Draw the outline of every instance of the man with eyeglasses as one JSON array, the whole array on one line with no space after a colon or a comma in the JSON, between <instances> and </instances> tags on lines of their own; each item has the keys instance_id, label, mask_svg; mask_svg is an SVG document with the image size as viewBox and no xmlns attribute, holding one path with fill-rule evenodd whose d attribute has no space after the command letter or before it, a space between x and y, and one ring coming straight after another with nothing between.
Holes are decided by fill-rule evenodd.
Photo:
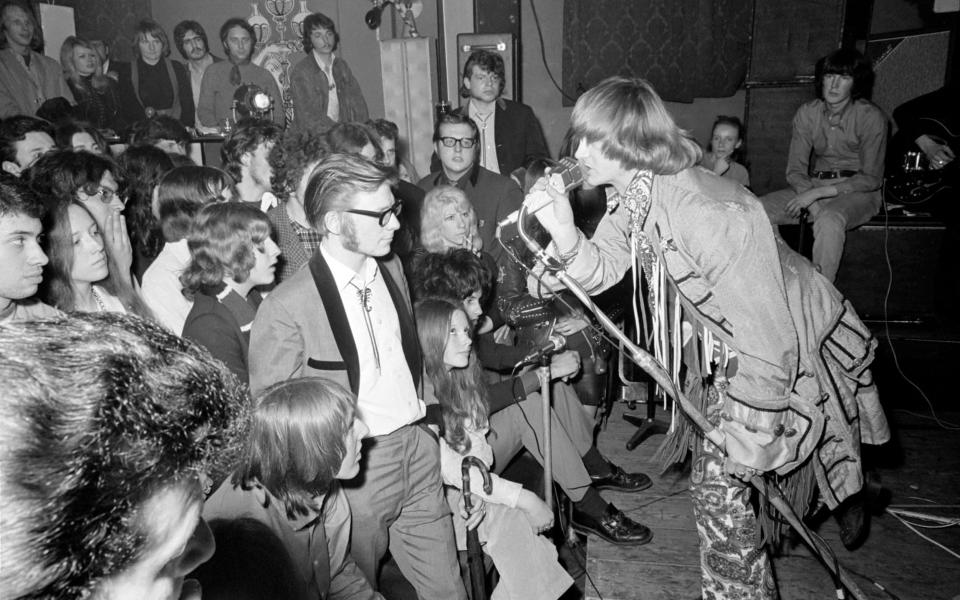
<instances>
[{"instance_id":1,"label":"man with eyeglasses","mask_svg":"<svg viewBox=\"0 0 960 600\"><path fill-rule=\"evenodd\" d=\"M477 160L480 138L478 129L473 120L461 113L445 114L438 122L434 133L435 151L440 160L440 169L419 181L418 186L427 191L441 185L452 185L464 191L476 212L479 230L483 245L482 249L495 259L499 258L502 251L494 236L497 223L514 211L518 210L523 200L523 195L518 185L511 179L493 172L481 166Z\"/></svg>"},{"instance_id":2,"label":"man with eyeglasses","mask_svg":"<svg viewBox=\"0 0 960 600\"><path fill-rule=\"evenodd\" d=\"M311 174L304 196L304 208L310 224L321 235L321 246L306 266L278 286L261 305L250 333L250 390L256 395L272 384L292 378L321 376L341 384L356 394L359 413L375 443L366 446L361 476L343 485L354 515L351 555L376 589L379 567L388 546L400 569L422 599L453 600L467 598L459 574L451 518L440 487L438 442L432 431L420 424L427 414L422 389L423 369L407 284L400 261L389 253L392 239L399 226L400 205L390 191L396 180L395 171L352 154L332 154L321 161Z\"/></svg>"}]
</instances>

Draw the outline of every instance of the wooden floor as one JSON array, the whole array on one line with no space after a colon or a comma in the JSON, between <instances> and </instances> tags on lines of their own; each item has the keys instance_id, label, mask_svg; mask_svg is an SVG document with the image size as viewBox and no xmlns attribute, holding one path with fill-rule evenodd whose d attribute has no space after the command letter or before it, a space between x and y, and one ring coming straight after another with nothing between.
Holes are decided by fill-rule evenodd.
<instances>
[{"instance_id":1,"label":"wooden floor","mask_svg":"<svg viewBox=\"0 0 960 600\"><path fill-rule=\"evenodd\" d=\"M655 536L650 544L636 548L620 548L590 536L587 547L587 579L584 584L585 598L611 600L694 599L700 597L698 543L687 490L688 478L683 472L658 476L651 457L663 436L653 436L631 453L624 446L635 427L622 420L627 406L619 402L598 441L602 453L629 470L647 471L655 482L650 491L633 495L604 492L605 496L632 518L650 526ZM852 573L866 597L928 600L960 598L960 560L915 534L888 513L873 519L869 540L857 552L848 552L839 541L837 524L829 518L818 527L819 532L834 549L840 562ZM931 421L893 410L894 439L875 460L885 488L892 490L892 505L922 505L908 509L960 519L960 431L946 431ZM782 600L836 599L832 579L811 552L801 545L773 561ZM960 526L921 530L924 534L960 554ZM960 412L940 412L940 418L960 424ZM889 594L874 585L871 580L883 585ZM915 410L928 413L928 409L916 406ZM636 412L645 412L645 406L639 405Z\"/></svg>"}]
</instances>

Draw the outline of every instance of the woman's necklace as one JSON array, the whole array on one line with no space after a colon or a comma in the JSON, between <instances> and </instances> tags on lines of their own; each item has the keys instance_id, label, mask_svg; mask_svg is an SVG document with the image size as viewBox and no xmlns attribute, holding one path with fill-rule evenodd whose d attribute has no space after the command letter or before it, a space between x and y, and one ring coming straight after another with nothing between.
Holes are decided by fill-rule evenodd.
<instances>
[{"instance_id":1,"label":"woman's necklace","mask_svg":"<svg viewBox=\"0 0 960 600\"><path fill-rule=\"evenodd\" d=\"M94 299L97 305L99 312L107 312L107 308L102 299L100 295L97 291L95 287L91 287L91 292Z\"/></svg>"}]
</instances>

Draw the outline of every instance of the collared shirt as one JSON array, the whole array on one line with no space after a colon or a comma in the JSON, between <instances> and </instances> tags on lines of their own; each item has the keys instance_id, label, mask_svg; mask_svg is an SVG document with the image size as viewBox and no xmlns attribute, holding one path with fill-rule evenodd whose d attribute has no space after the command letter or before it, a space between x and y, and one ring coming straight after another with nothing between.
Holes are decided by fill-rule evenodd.
<instances>
[{"instance_id":1,"label":"collared shirt","mask_svg":"<svg viewBox=\"0 0 960 600\"><path fill-rule=\"evenodd\" d=\"M15 300L4 310L0 314L0 323L9 323L37 319L57 317L63 315L60 311L33 298L24 300Z\"/></svg>"},{"instance_id":2,"label":"collared shirt","mask_svg":"<svg viewBox=\"0 0 960 600\"><path fill-rule=\"evenodd\" d=\"M471 119L473 119L477 126L480 134L480 164L485 168L496 173L501 174L497 155L495 133L495 118L496 108L494 107L489 113L483 114L478 111L474 102L468 103L468 113Z\"/></svg>"},{"instance_id":3,"label":"collared shirt","mask_svg":"<svg viewBox=\"0 0 960 600\"><path fill-rule=\"evenodd\" d=\"M183 295L179 277L190 262L190 253L186 239L171 243L166 243L160 253L144 274L142 282L142 293L145 301L160 323L179 336L192 306L192 302Z\"/></svg>"},{"instance_id":4,"label":"collared shirt","mask_svg":"<svg viewBox=\"0 0 960 600\"><path fill-rule=\"evenodd\" d=\"M212 55L208 53L198 61L187 61L187 66L190 74L191 82L191 88L195 106L199 104L200 92L203 75L209 65L214 63Z\"/></svg>"},{"instance_id":5,"label":"collared shirt","mask_svg":"<svg viewBox=\"0 0 960 600\"><path fill-rule=\"evenodd\" d=\"M315 229L304 226L290 218L290 223L305 251L308 257L312 257L320 247L322 239L319 233Z\"/></svg>"},{"instance_id":6,"label":"collared shirt","mask_svg":"<svg viewBox=\"0 0 960 600\"><path fill-rule=\"evenodd\" d=\"M320 250L329 267L341 297L356 347L360 369L358 393L358 405L360 417L370 430L372 436L385 435L425 417L425 405L418 395L403 349L398 314L377 262L368 256L358 273L333 258L322 245ZM369 310L365 309L358 293L369 288L368 302Z\"/></svg>"},{"instance_id":7,"label":"collared shirt","mask_svg":"<svg viewBox=\"0 0 960 600\"><path fill-rule=\"evenodd\" d=\"M851 101L836 115L831 115L825 102L818 99L802 105L795 113L786 174L787 181L796 192L800 193L813 187L809 171L857 171L856 175L834 183L839 193L875 191L880 188L883 178L886 145L887 119L880 109L866 100Z\"/></svg>"},{"instance_id":8,"label":"collared shirt","mask_svg":"<svg viewBox=\"0 0 960 600\"><path fill-rule=\"evenodd\" d=\"M336 55L332 54L329 64L325 64L314 51L313 56L318 65L325 75L328 83L328 92L327 115L332 121L339 122L340 112L339 99L339 95L333 73L333 64L336 59Z\"/></svg>"}]
</instances>

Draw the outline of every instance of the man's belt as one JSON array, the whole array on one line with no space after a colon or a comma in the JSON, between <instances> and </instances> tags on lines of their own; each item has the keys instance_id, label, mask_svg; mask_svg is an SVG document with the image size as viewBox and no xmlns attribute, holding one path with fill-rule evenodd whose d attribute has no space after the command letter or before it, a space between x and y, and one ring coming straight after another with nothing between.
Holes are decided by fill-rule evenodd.
<instances>
[{"instance_id":1,"label":"man's belt","mask_svg":"<svg viewBox=\"0 0 960 600\"><path fill-rule=\"evenodd\" d=\"M849 177L856 175L859 171L851 170L835 170L833 171L815 171L812 176L818 179L833 179Z\"/></svg>"}]
</instances>

